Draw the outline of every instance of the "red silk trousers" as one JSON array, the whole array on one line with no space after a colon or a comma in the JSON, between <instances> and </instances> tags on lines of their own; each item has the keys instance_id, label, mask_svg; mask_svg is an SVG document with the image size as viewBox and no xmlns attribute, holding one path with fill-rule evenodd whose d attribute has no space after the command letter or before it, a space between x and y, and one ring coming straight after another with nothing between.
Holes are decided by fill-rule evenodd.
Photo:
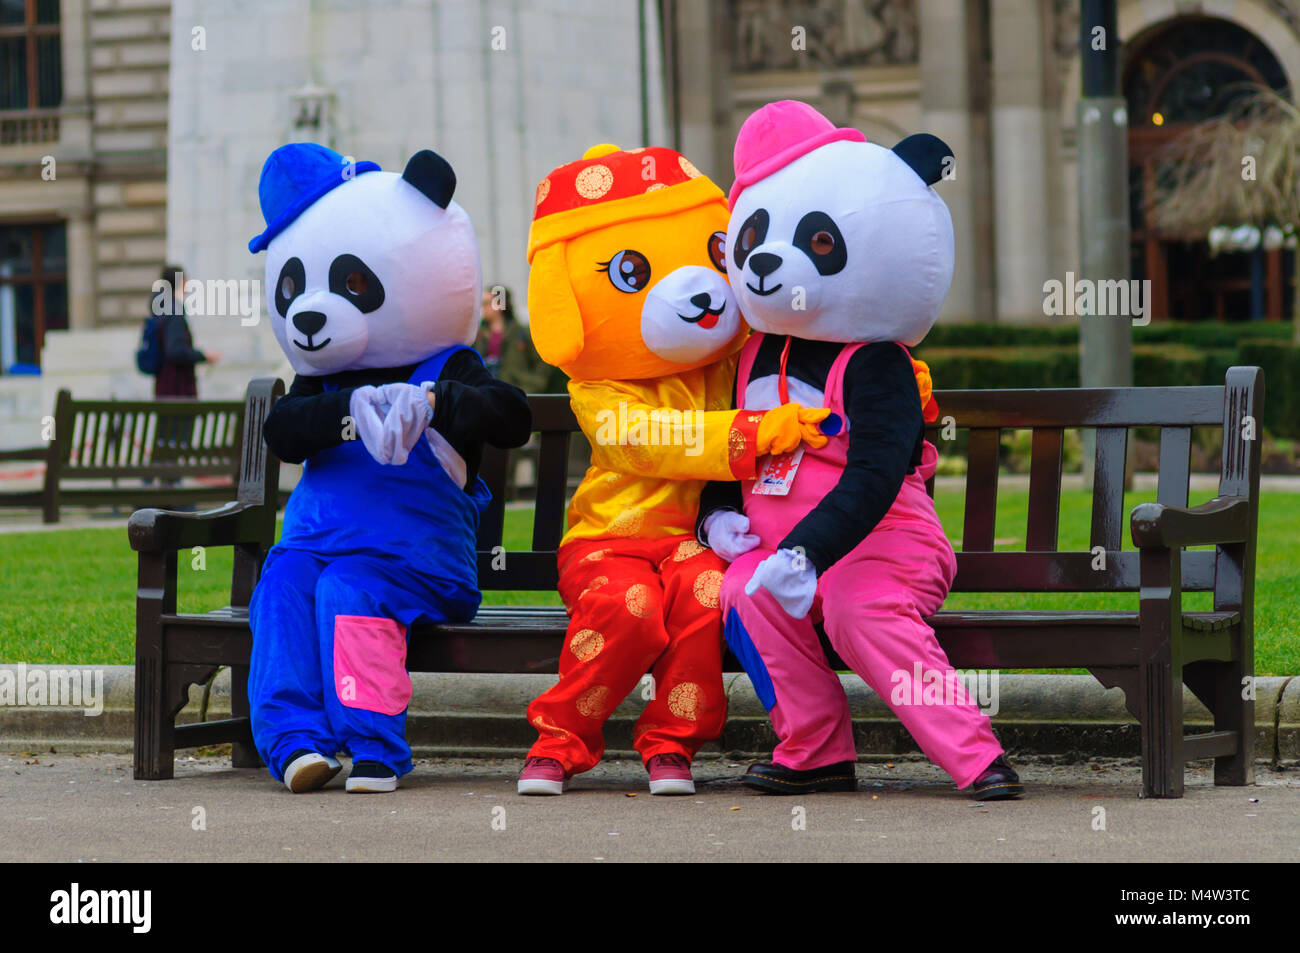
<instances>
[{"instance_id":1,"label":"red silk trousers","mask_svg":"<svg viewBox=\"0 0 1300 953\"><path fill-rule=\"evenodd\" d=\"M727 709L721 673L723 643L719 593L727 563L689 535L655 540L631 539L575 540L559 548L559 592L571 616L559 662L560 682L531 703L526 715L540 735L528 755L557 759L569 775L585 772L599 762L604 750L603 725L611 713L640 684L648 705L634 726L634 746L645 762L655 755L677 753L692 759L702 744L721 735Z\"/></svg>"}]
</instances>

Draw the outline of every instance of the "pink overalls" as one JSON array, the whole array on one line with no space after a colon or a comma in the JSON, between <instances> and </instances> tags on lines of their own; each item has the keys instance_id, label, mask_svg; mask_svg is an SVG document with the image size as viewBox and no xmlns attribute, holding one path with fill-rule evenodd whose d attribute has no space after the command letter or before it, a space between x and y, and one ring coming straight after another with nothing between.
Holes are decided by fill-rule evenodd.
<instances>
[{"instance_id":1,"label":"pink overalls","mask_svg":"<svg viewBox=\"0 0 1300 953\"><path fill-rule=\"evenodd\" d=\"M773 756L777 764L803 771L857 758L848 703L834 671L829 667L814 627L820 620L835 651L892 708L927 756L950 774L960 789L969 786L1003 750L992 732L988 717L971 701L924 618L940 608L955 576L956 560L924 485L937 463L937 449L926 440L921 466L907 476L892 507L867 538L820 576L812 611L803 620L790 618L765 588L748 597L743 591L758 564L775 551L783 537L836 485L847 460L848 424L819 451L806 446L790 492L784 496L752 494L753 481L744 482L744 510L762 543L735 561L726 572L720 596L728 643L741 659L769 713L780 741ZM850 357L861 344L848 344L839 352L826 381L825 405L844 420L843 376ZM738 398L744 407L745 387L763 335L754 334L743 349L738 370ZM937 681L943 685L943 697L935 701Z\"/></svg>"}]
</instances>

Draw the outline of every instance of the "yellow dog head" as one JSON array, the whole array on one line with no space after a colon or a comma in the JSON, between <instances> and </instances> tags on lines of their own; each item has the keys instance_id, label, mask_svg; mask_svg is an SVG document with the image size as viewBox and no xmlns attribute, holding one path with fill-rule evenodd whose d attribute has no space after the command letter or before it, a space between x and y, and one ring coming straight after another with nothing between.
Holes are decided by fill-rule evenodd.
<instances>
[{"instance_id":1,"label":"yellow dog head","mask_svg":"<svg viewBox=\"0 0 1300 953\"><path fill-rule=\"evenodd\" d=\"M710 364L738 350L748 332L725 278L726 199L720 189L675 150L653 147L624 151L609 144L590 148L580 160L557 168L538 186L535 217L529 233L529 319L534 344L543 359L577 380L655 378Z\"/></svg>"}]
</instances>

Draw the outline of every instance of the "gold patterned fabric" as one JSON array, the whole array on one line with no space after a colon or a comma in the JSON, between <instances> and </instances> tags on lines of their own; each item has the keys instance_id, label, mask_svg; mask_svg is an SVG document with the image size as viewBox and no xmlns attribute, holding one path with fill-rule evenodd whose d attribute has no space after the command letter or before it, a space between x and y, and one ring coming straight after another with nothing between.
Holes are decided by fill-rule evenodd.
<instances>
[{"instance_id":1,"label":"gold patterned fabric","mask_svg":"<svg viewBox=\"0 0 1300 953\"><path fill-rule=\"evenodd\" d=\"M705 481L753 478L757 426L762 416L730 410L736 361L734 356L709 366L650 381L569 381L569 390L575 415L592 448L591 465L570 503L565 543L576 539L623 538L659 539L670 536L693 535L699 496Z\"/></svg>"}]
</instances>

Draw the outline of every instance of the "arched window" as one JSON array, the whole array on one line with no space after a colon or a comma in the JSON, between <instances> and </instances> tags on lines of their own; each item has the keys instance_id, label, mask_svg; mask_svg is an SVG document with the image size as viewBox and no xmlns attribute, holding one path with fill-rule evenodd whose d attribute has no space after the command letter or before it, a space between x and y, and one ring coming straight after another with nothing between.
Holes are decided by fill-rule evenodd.
<instances>
[{"instance_id":1,"label":"arched window","mask_svg":"<svg viewBox=\"0 0 1300 953\"><path fill-rule=\"evenodd\" d=\"M1169 170L1168 147L1192 125L1223 115L1232 105L1263 85L1290 99L1286 74L1264 41L1231 21L1204 16L1184 16L1156 25L1125 44L1123 87L1128 106L1132 256L1132 277L1150 279L1153 316L1157 318L1240 320L1264 318L1280 321L1288 309L1290 259L1279 251L1211 256L1207 243L1161 233L1147 219L1148 202Z\"/></svg>"},{"instance_id":2,"label":"arched window","mask_svg":"<svg viewBox=\"0 0 1300 953\"><path fill-rule=\"evenodd\" d=\"M1139 37L1128 53L1123 84L1133 126L1156 126L1197 123L1222 115L1234 102L1248 94L1250 85L1263 85L1285 94L1287 81L1279 62L1259 38L1232 22L1204 17L1181 18Z\"/></svg>"}]
</instances>

